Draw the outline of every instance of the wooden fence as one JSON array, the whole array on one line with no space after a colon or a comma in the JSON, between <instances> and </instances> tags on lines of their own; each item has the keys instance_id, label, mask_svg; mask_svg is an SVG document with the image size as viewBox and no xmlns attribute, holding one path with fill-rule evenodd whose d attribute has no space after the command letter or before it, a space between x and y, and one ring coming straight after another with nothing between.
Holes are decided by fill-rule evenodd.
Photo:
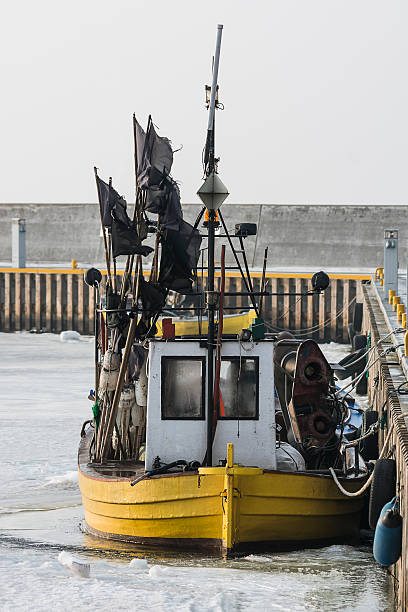
<instances>
[{"instance_id":1,"label":"wooden fence","mask_svg":"<svg viewBox=\"0 0 408 612\"><path fill-rule=\"evenodd\" d=\"M0 331L7 332L24 330L58 333L64 330L75 330L82 334L92 334L94 322L94 291L83 282L83 270L15 269L0 269ZM306 292L311 289L310 280L311 274L288 275L270 272L267 276L267 291L274 293L284 293L288 295L272 295L264 298L264 318L271 331L291 330L299 336L311 337L321 341L348 342L347 324L352 320L354 301L361 301L361 285L370 277L362 275L332 275L329 287L325 292L319 295L301 297L289 294ZM241 278L231 274L226 277L226 292L245 291ZM244 309L250 304L246 296L226 297L226 305L239 307ZM260 291L261 278L259 273L253 275L254 291ZM103 285L107 282L104 275Z\"/></svg>"}]
</instances>

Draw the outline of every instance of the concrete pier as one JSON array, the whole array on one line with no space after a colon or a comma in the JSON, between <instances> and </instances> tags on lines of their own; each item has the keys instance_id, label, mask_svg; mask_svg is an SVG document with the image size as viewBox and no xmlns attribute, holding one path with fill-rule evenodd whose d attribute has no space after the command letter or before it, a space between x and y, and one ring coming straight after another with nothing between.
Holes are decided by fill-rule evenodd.
<instances>
[{"instance_id":1,"label":"concrete pier","mask_svg":"<svg viewBox=\"0 0 408 612\"><path fill-rule=\"evenodd\" d=\"M389 569L394 586L396 609L403 611L408 610L408 504L407 500L408 484L408 361L405 355L404 343L406 331L401 330L401 322L397 317L397 312L390 303L380 281L373 278L372 283L363 285L364 308L363 331L369 334L374 351L375 362L369 372L368 383L368 397L371 409L378 411L381 424L379 435L379 445L381 449L391 424L393 424L392 436L385 455L396 460L397 481L396 494L399 498L403 525L402 555L396 564ZM405 288L401 300L406 301Z\"/></svg>"}]
</instances>

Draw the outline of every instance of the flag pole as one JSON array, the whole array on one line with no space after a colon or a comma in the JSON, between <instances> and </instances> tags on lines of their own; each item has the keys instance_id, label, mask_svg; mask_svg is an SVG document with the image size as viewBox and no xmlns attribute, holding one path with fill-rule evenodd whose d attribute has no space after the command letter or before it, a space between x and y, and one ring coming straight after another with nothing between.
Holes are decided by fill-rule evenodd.
<instances>
[{"instance_id":1,"label":"flag pole","mask_svg":"<svg viewBox=\"0 0 408 612\"><path fill-rule=\"evenodd\" d=\"M117 276L116 263L116 259L113 255L112 250L112 242L111 233L110 235L108 231L109 237L108 243L109 249L109 263L112 259L113 261L113 290L116 294L117 288ZM112 188L112 177L109 177L109 188Z\"/></svg>"},{"instance_id":2,"label":"flag pole","mask_svg":"<svg viewBox=\"0 0 408 612\"><path fill-rule=\"evenodd\" d=\"M97 174L98 169L94 166L94 171L97 188L100 215L101 225L103 235L105 255L106 260L107 272L110 283L111 283L111 275L109 257L108 252L108 248L106 236L105 229L103 222L102 208L101 203L97 180L98 178L98 172Z\"/></svg>"},{"instance_id":3,"label":"flag pole","mask_svg":"<svg viewBox=\"0 0 408 612\"><path fill-rule=\"evenodd\" d=\"M208 260L207 293L206 299L207 303L208 323L207 345L208 349L207 378L207 439L206 462L208 466L212 466L214 403L214 358L215 324L216 298L214 288L215 225L216 210L208 210ZM215 125L215 106L221 43L223 25L218 25L217 31L216 48L213 70L213 74L207 131L206 154L205 164L207 178L215 169L215 151L214 153L215 139L214 131Z\"/></svg>"}]
</instances>

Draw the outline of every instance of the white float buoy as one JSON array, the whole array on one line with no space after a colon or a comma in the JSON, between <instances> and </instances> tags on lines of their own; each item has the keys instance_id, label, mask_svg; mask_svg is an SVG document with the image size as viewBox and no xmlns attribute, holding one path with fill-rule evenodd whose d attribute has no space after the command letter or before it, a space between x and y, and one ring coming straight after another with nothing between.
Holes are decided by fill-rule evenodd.
<instances>
[{"instance_id":1,"label":"white float buoy","mask_svg":"<svg viewBox=\"0 0 408 612\"><path fill-rule=\"evenodd\" d=\"M90 564L75 557L66 551L63 551L59 554L58 559L59 563L71 571L79 577L86 578L90 578Z\"/></svg>"}]
</instances>

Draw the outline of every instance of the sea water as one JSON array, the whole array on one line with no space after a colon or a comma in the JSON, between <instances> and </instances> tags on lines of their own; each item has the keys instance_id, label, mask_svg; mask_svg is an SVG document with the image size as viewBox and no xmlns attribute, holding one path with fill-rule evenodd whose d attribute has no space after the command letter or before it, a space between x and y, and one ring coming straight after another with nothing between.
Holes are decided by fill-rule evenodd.
<instances>
[{"instance_id":1,"label":"sea water","mask_svg":"<svg viewBox=\"0 0 408 612\"><path fill-rule=\"evenodd\" d=\"M97 539L84 534L80 528L83 517L76 467L76 453L82 422L91 417L91 403L87 398L93 383L93 345L92 338L64 335L18 333L0 335L0 611L131 610L204 612L317 610L326 612L351 610L372 612L393 610L392 593L387 573L374 562L369 543L354 547L341 545L292 552L254 555L224 561L217 557L180 553L170 553ZM321 347L330 361L338 361L348 348L330 343Z\"/></svg>"}]
</instances>

